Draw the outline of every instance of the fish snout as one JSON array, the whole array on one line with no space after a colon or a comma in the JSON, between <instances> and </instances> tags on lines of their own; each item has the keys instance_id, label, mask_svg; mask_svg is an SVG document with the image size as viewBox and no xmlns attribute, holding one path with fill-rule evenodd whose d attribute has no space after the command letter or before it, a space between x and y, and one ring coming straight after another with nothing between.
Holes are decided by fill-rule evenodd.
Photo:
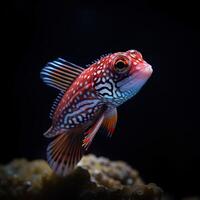
<instances>
[{"instance_id":1,"label":"fish snout","mask_svg":"<svg viewBox=\"0 0 200 200\"><path fill-rule=\"evenodd\" d=\"M140 74L141 75L145 77L150 77L153 71L153 70L151 65L144 61L144 62L138 64L135 68Z\"/></svg>"}]
</instances>

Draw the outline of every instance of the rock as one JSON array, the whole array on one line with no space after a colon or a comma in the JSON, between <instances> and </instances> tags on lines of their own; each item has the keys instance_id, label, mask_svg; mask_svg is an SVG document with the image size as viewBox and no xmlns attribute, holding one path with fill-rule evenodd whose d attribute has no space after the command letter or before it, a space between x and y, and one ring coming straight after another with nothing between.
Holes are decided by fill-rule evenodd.
<instances>
[{"instance_id":1,"label":"rock","mask_svg":"<svg viewBox=\"0 0 200 200\"><path fill-rule=\"evenodd\" d=\"M101 157L98 158L93 155L88 155L83 157L73 172L65 177L60 177L54 174L46 162L42 160L28 161L24 159L16 159L9 164L4 166L0 166L0 199L15 199L26 200L47 199L49 200L54 199L65 200L69 199L92 200L150 200L156 199L157 200L161 199L162 190L159 187L152 183L148 184L144 184L140 177L138 172L122 161L110 161L109 159Z\"/></svg>"}]
</instances>

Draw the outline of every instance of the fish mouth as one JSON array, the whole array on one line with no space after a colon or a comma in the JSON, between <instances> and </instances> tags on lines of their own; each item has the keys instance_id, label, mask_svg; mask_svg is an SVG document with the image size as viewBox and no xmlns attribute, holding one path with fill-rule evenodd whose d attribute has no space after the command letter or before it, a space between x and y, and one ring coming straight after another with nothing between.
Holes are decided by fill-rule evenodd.
<instances>
[{"instance_id":1,"label":"fish mouth","mask_svg":"<svg viewBox=\"0 0 200 200\"><path fill-rule=\"evenodd\" d=\"M145 83L150 77L153 71L152 66L147 63L143 64L140 64L137 66L138 70L130 73L129 77L119 82L118 82L117 86L118 86L121 92L125 92L130 91L133 93L137 93Z\"/></svg>"}]
</instances>

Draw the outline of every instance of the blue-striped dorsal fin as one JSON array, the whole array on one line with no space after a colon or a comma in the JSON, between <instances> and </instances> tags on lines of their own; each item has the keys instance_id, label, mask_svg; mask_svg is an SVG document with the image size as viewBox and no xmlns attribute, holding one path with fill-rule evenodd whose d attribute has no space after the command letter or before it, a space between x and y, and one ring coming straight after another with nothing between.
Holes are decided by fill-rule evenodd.
<instances>
[{"instance_id":1,"label":"blue-striped dorsal fin","mask_svg":"<svg viewBox=\"0 0 200 200\"><path fill-rule=\"evenodd\" d=\"M61 58L58 58L57 60L50 62L48 62L46 66L42 69L40 74L42 79L44 82L46 84L57 89L62 91L66 91L74 81L84 69L84 68L69 62Z\"/></svg>"},{"instance_id":2,"label":"blue-striped dorsal fin","mask_svg":"<svg viewBox=\"0 0 200 200\"><path fill-rule=\"evenodd\" d=\"M60 101L65 93L64 91L61 91L58 95L54 101L52 106L51 109L49 116L52 120L53 116L53 115Z\"/></svg>"}]
</instances>

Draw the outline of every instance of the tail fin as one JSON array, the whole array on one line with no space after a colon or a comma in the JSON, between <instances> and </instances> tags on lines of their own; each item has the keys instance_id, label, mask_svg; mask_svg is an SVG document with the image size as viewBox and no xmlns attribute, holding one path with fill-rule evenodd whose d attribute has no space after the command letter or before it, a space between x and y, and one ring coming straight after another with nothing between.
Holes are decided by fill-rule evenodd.
<instances>
[{"instance_id":1,"label":"tail fin","mask_svg":"<svg viewBox=\"0 0 200 200\"><path fill-rule=\"evenodd\" d=\"M47 150L47 159L49 164L56 174L64 176L68 174L80 160L83 156L82 139L80 135L81 134L72 133L63 133L59 135L48 145Z\"/></svg>"}]
</instances>

